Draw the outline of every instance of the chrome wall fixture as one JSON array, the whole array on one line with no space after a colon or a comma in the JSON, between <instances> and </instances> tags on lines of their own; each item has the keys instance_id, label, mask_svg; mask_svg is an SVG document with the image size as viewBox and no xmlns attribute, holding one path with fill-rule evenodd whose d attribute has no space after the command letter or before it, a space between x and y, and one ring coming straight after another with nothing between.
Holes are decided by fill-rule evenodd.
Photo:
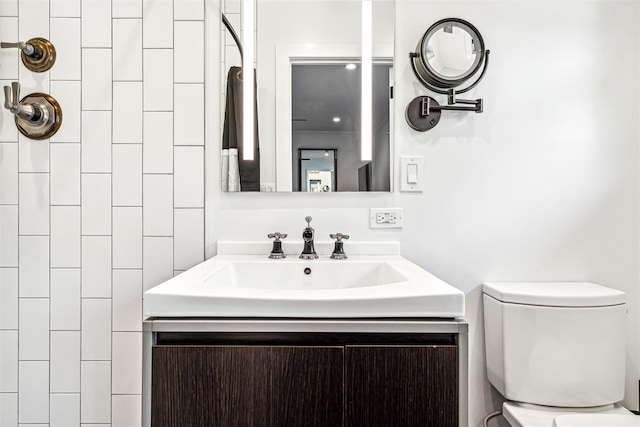
<instances>
[{"instance_id":1,"label":"chrome wall fixture","mask_svg":"<svg viewBox=\"0 0 640 427\"><path fill-rule=\"evenodd\" d=\"M0 42L0 48L17 48L21 50L21 59L26 68L34 72L44 72L50 69L54 64L56 60L56 52L55 48L51 42L43 38L33 38L25 42L18 42L14 43Z\"/></svg>"},{"instance_id":2,"label":"chrome wall fixture","mask_svg":"<svg viewBox=\"0 0 640 427\"><path fill-rule=\"evenodd\" d=\"M410 127L418 131L428 131L439 123L442 111L469 111L477 113L483 113L483 100L458 99L457 96L473 89L483 78L487 69L490 51L485 49L484 42L478 30L469 22L456 18L447 18L437 22L428 29L417 45L416 51L409 54L412 70L422 85L434 93L447 95L447 105L440 105L435 98L428 96L420 96L413 99L408 105L406 111L406 119ZM476 75L475 81L470 81Z\"/></svg>"},{"instance_id":3,"label":"chrome wall fixture","mask_svg":"<svg viewBox=\"0 0 640 427\"><path fill-rule=\"evenodd\" d=\"M57 100L49 95L42 93L31 93L20 100L20 83L16 82L12 82L11 86L4 86L4 90L5 98L4 107L10 111L15 117L15 123L21 133L28 138L39 140L50 138L59 130L62 122L62 110Z\"/></svg>"}]
</instances>

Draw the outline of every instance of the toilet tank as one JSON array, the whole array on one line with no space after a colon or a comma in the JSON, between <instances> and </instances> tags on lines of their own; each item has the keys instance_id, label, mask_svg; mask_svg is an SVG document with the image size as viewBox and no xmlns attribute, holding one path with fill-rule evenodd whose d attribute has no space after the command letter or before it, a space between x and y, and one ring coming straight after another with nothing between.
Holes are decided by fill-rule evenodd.
<instances>
[{"instance_id":1,"label":"toilet tank","mask_svg":"<svg viewBox=\"0 0 640 427\"><path fill-rule=\"evenodd\" d=\"M604 405L620 401L624 396L625 368L625 293L591 283L575 282L547 282L525 283L484 283L483 293L487 375L492 385L507 399L540 405L570 407L584 407Z\"/></svg>"}]
</instances>

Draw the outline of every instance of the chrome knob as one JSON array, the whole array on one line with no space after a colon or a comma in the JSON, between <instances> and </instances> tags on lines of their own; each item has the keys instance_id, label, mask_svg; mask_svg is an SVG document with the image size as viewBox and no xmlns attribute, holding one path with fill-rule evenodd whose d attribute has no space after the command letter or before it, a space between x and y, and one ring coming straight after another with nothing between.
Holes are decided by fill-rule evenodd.
<instances>
[{"instance_id":1,"label":"chrome knob","mask_svg":"<svg viewBox=\"0 0 640 427\"><path fill-rule=\"evenodd\" d=\"M282 259L287 258L282 248L282 244L281 239L285 239L288 235L286 233L274 232L276 233L271 233L266 237L275 239L273 242L272 250L269 256L270 259Z\"/></svg>"},{"instance_id":2,"label":"chrome knob","mask_svg":"<svg viewBox=\"0 0 640 427\"><path fill-rule=\"evenodd\" d=\"M341 233L331 234L330 233L329 237L336 240L332 254L330 256L331 259L336 259L340 260L347 259L347 257L344 251L343 244L343 239L348 240L350 236Z\"/></svg>"}]
</instances>

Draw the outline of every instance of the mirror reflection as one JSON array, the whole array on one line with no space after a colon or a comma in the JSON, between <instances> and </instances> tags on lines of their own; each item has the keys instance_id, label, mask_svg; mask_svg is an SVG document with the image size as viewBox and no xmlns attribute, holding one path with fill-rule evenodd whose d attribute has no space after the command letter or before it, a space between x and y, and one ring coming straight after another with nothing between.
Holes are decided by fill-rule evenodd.
<instances>
[{"instance_id":1,"label":"mirror reflection","mask_svg":"<svg viewBox=\"0 0 640 427\"><path fill-rule=\"evenodd\" d=\"M438 75L445 78L461 78L472 69L478 53L472 36L464 29L452 22L448 22L429 36L426 51L426 56L429 67Z\"/></svg>"},{"instance_id":2,"label":"mirror reflection","mask_svg":"<svg viewBox=\"0 0 640 427\"><path fill-rule=\"evenodd\" d=\"M373 0L371 39L374 76L383 75L385 79L373 84L373 138L372 160L368 162L342 156L361 150L360 118L361 108L360 60L362 49L362 0L257 0L253 2L226 0L223 12L242 40L246 35L242 11L252 2L255 10L255 36L256 116L257 129L253 134L260 148L254 151L255 161L244 165L259 171L260 181L249 191L308 191L312 187L303 185L308 180L301 175L299 150L335 150L335 169L331 184L320 189L332 191L390 191L390 152L391 140L390 123L389 75L393 58L393 0ZM242 105L241 94L229 93L227 77L232 66L242 66L239 49L228 29L223 27L225 45L223 63L223 105L227 118L235 117L227 127L242 135L242 117L237 114ZM222 167L227 181L232 181L227 171L235 172L234 159L238 158L238 185L222 187L227 191L246 191L241 179L243 165L242 144L227 144L229 152L222 159L230 158L232 163ZM339 82L333 78L338 67L345 71L348 63L357 67L351 71L359 80ZM318 126L324 114L330 114L329 128ZM229 112L228 96L233 96L235 111ZM338 87L351 89L341 92L333 99ZM369 173L369 181L360 178ZM335 139L341 134L341 143Z\"/></svg>"}]
</instances>

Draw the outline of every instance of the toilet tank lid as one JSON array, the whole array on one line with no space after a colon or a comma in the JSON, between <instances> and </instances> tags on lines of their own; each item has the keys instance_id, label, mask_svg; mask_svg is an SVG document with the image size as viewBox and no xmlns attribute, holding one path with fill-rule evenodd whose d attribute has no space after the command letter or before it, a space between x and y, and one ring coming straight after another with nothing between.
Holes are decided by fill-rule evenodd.
<instances>
[{"instance_id":1,"label":"toilet tank lid","mask_svg":"<svg viewBox=\"0 0 640 427\"><path fill-rule=\"evenodd\" d=\"M502 302L520 304L559 307L593 307L617 305L625 303L625 292L588 282L489 282L483 284L483 293L488 295Z\"/></svg>"}]
</instances>

